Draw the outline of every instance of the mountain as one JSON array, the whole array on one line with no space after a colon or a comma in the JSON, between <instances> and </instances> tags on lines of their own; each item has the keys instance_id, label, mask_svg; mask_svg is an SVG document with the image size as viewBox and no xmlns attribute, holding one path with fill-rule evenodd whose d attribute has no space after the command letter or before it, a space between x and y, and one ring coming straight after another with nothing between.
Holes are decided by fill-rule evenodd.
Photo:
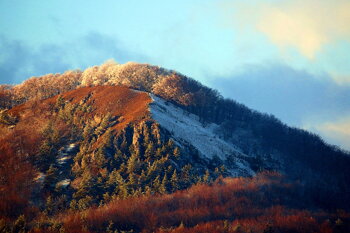
<instances>
[{"instance_id":1,"label":"mountain","mask_svg":"<svg viewBox=\"0 0 350 233\"><path fill-rule=\"evenodd\" d=\"M325 229L346 232L349 226L350 192L350 158L349 153L326 143L318 136L303 130L287 126L274 117L254 111L232 100L223 98L219 93L182 74L146 64L129 63L125 64L108 63L81 71L68 71L62 74L53 74L31 78L16 86L4 85L0 87L0 152L1 161L0 174L2 178L0 189L0 230L7 231L32 230L36 232L81 232L128 231L161 232L162 227L174 232L193 232L198 224L198 232L213 232L203 230L219 224L243 225L245 230L232 227L223 229L218 232L262 232L267 230L299 232L309 232L295 228L299 225L290 220L297 218L314 233ZM278 225L276 219L281 214L286 217L283 225ZM149 202L158 203L160 210L155 211ZM258 216L263 219L253 223L245 223ZM189 214L186 204L198 210ZM258 224L269 216L272 220L267 220L264 226ZM169 220L161 219L165 214L169 215ZM128 214L128 218L123 218L121 213ZM89 220L86 224L81 216ZM309 222L310 217L318 220ZM220 207L226 214L220 214ZM310 213L303 215L307 209ZM186 224L176 229L182 223Z\"/></svg>"}]
</instances>

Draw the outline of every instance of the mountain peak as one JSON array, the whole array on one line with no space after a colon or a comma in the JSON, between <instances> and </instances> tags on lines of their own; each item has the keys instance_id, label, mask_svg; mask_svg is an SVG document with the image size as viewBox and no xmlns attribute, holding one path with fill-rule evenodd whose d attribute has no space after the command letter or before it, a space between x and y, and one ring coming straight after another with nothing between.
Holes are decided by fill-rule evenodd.
<instances>
[{"instance_id":1,"label":"mountain peak","mask_svg":"<svg viewBox=\"0 0 350 233\"><path fill-rule=\"evenodd\" d=\"M43 99L81 87L104 85L122 85L134 89L156 94L168 100L184 105L204 104L206 97L213 96L219 96L217 92L209 88L202 85L198 82L181 74L158 67L146 64L140 64L131 62L124 64L118 64L113 62L109 62L102 65L90 67L83 71L68 71L62 74L49 74L39 77L33 77L18 85L12 86L4 85L0 86L0 99L1 97L0 107L11 107L18 104L23 103L31 99Z\"/></svg>"},{"instance_id":2,"label":"mountain peak","mask_svg":"<svg viewBox=\"0 0 350 233\"><path fill-rule=\"evenodd\" d=\"M132 63L123 64L108 63L82 71L69 71L62 74L52 74L30 79L17 86L2 86L0 94L0 156L4 165L0 170L8 185L3 188L12 194L2 198L23 213L29 208L45 209L47 216L58 214L58 210L84 211L89 208L106 209L115 200L127 199L155 194L162 195L190 188L212 190L220 184L237 188L235 183L244 181L244 187L265 177L258 174L264 172L274 174L271 179L282 178L276 172L285 176L288 181L298 185L298 190L293 190L293 205L300 207L295 202L303 197L302 205L312 208L349 208L350 192L350 159L349 154L325 143L318 136L300 129L288 127L273 116L259 113L229 99L225 99L217 92L186 76L151 65ZM254 192L260 192L266 187L265 183L274 185L273 179L251 187ZM288 185L279 184L276 200L281 198L280 188L286 189ZM0 205L0 210L10 215L13 211ZM26 188L16 187L20 183L29 184ZM223 177L242 177L236 180L224 179ZM216 181L215 186L205 186Z\"/></svg>"}]
</instances>

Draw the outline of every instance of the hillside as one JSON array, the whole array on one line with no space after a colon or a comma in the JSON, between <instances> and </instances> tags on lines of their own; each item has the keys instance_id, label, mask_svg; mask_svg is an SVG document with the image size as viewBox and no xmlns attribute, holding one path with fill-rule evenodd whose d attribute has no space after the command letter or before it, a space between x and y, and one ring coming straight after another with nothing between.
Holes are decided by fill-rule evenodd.
<instances>
[{"instance_id":1,"label":"hillside","mask_svg":"<svg viewBox=\"0 0 350 233\"><path fill-rule=\"evenodd\" d=\"M230 99L225 99L217 92L184 75L155 66L132 63L122 64L108 63L81 71L69 71L63 74L52 74L30 79L16 86L1 86L0 91L0 173L1 177L0 190L0 230L16 232L18 227L36 232L104 232L109 227L109 231L164 232L211 232L215 225L219 232L264 232L274 229L278 232L320 232L325 229L329 232L347 232L349 216L346 212L350 210L350 154L328 144L317 136L305 131L287 126L274 117L256 112ZM207 193L212 201L217 200L215 205L205 207ZM155 211L147 202L158 203L160 210ZM193 202L197 203L191 211L185 207ZM302 221L302 225L297 230L295 221ZM255 212L248 212L252 205L256 206ZM285 219L277 219L283 211ZM134 208L119 207L134 204ZM168 220L161 219L167 214Z\"/></svg>"}]
</instances>

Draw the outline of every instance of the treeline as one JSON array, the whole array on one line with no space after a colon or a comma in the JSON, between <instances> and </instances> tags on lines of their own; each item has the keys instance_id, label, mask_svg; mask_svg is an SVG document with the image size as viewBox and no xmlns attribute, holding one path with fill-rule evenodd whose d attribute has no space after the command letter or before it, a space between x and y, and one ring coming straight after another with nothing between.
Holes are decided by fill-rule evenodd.
<instances>
[{"instance_id":1,"label":"treeline","mask_svg":"<svg viewBox=\"0 0 350 233\"><path fill-rule=\"evenodd\" d=\"M72 90L76 88L80 85L82 72L77 70L78 71L68 71L62 74L49 74L39 77L33 77L26 80L21 84L13 86L9 85L0 85L0 108L10 108L16 105L21 104L33 99L39 100L48 98L56 95L62 93Z\"/></svg>"},{"instance_id":2,"label":"treeline","mask_svg":"<svg viewBox=\"0 0 350 233\"><path fill-rule=\"evenodd\" d=\"M211 99L214 99L220 95L217 92L205 87L196 81L173 71L166 70L162 68L145 64L130 63L120 64L110 62L99 66L90 67L84 71L68 71L62 74L50 74L39 77L33 77L25 81L21 84L13 86L5 85L0 85L0 108L8 108L20 104L32 99L43 99L57 95L79 87L103 85L124 85L135 89L154 93L166 99L182 105L190 106L191 105L205 105L211 103Z\"/></svg>"}]
</instances>

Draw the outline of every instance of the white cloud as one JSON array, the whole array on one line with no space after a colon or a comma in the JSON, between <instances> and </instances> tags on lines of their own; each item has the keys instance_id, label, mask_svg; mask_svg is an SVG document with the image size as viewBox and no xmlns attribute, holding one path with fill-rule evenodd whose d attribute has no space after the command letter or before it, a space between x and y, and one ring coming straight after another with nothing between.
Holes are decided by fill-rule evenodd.
<instances>
[{"instance_id":1,"label":"white cloud","mask_svg":"<svg viewBox=\"0 0 350 233\"><path fill-rule=\"evenodd\" d=\"M233 25L239 28L250 27L254 30L258 30L265 34L272 42L280 48L282 52L291 47L295 48L302 54L310 59L314 59L317 54L325 44L335 42L338 40L346 40L350 41L350 29L349 25L350 19L350 1L346 0L286 0L282 1L247 2L231 1L225 1L221 6L227 16L228 24Z\"/></svg>"}]
</instances>

